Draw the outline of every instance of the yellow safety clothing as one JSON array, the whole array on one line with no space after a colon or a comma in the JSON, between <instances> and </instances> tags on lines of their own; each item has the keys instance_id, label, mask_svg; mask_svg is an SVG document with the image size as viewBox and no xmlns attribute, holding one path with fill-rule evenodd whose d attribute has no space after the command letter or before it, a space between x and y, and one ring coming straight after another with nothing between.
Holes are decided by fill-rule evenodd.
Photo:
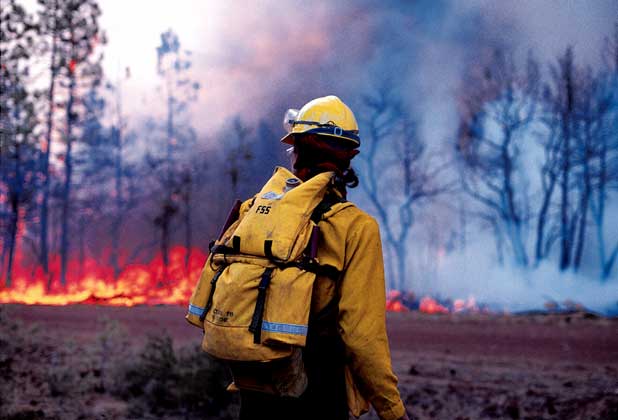
<instances>
[{"instance_id":1,"label":"yellow safety clothing","mask_svg":"<svg viewBox=\"0 0 618 420\"><path fill-rule=\"evenodd\" d=\"M402 418L406 412L397 388L397 377L393 374L385 321L385 309L386 301L382 251L378 223L370 216L349 202L334 204L318 225L320 229L320 239L317 256L320 264L331 265L342 272L342 277L336 284L331 278L318 275L314 284L311 305L311 313L319 313L335 296L339 295L338 331L345 345L346 357L345 373L347 401L350 412L357 417L368 411L370 402L382 420L393 420ZM242 207L248 206L249 200Z\"/></svg>"},{"instance_id":2,"label":"yellow safety clothing","mask_svg":"<svg viewBox=\"0 0 618 420\"><path fill-rule=\"evenodd\" d=\"M393 374L385 321L385 305L386 301L382 251L378 222L350 202L335 205L319 224L321 235L318 256L320 263L331 265L344 272L337 291L331 279L318 276L314 285L312 304L312 312L316 312L323 308L338 292L340 297L338 326L340 335L345 345L347 361L346 370L346 384L349 409L357 417L368 410L368 401L383 420L398 419L404 416L405 409L397 388L397 377Z\"/></svg>"}]
</instances>

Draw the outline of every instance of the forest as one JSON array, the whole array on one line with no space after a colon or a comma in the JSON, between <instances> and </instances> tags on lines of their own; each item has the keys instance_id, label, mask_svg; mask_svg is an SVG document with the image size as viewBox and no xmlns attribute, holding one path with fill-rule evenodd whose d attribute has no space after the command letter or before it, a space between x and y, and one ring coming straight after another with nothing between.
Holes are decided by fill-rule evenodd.
<instances>
[{"instance_id":1,"label":"forest","mask_svg":"<svg viewBox=\"0 0 618 420\"><path fill-rule=\"evenodd\" d=\"M257 191L276 165L288 165L280 142L285 107L269 106L255 116L238 113L218 123L218 128L207 133L195 127L201 116L198 105L210 93L195 70L196 58L173 29L162 28L157 47L148 53L156 56L157 103L148 104L140 115L126 111L127 91L138 76L127 66L117 75L105 74L103 64L108 36L100 21L102 10L97 0L39 0L34 8L15 0L2 0L0 27L0 262L2 302L9 301L10 290L23 290L36 283L51 295L75 286L87 290L93 278L115 287L116 296L133 293L118 284L135 283L136 265L149 273L149 283L136 286L181 290L178 301L187 297L183 281L193 285L211 239L215 236L235 198L246 199ZM397 72L405 71L407 60L398 60L392 72L367 70L359 86L342 85L339 94L354 110L360 123L361 154L352 162L360 176L360 185L350 197L379 221L381 229L389 290L419 290L440 271L444 260L478 248L494 267L532 272L542 267L561 273L596 279L600 285L617 281L618 273L618 21L594 51L598 59L593 64L580 59L572 45L565 44L557 56L539 56L531 45L515 46L497 42L483 43L470 51L451 92L453 121L444 138L432 138L425 112L416 98L431 96L431 87L404 82ZM304 85L286 107L299 107L317 94ZM273 91L272 104L285 104L285 95Z\"/></svg>"}]
</instances>

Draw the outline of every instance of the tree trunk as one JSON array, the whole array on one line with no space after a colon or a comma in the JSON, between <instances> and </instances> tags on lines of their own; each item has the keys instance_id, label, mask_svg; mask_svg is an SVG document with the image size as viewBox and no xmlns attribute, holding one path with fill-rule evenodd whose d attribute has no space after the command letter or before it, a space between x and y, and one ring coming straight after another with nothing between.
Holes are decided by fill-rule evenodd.
<instances>
[{"instance_id":1,"label":"tree trunk","mask_svg":"<svg viewBox=\"0 0 618 420\"><path fill-rule=\"evenodd\" d=\"M189 274L188 272L191 253L192 244L191 207L191 184L187 185L185 208L185 249L186 247L185 256L185 270L187 275Z\"/></svg>"},{"instance_id":2,"label":"tree trunk","mask_svg":"<svg viewBox=\"0 0 618 420\"><path fill-rule=\"evenodd\" d=\"M5 285L8 289L12 284L12 273L14 260L14 256L17 242L17 230L19 219L19 195L15 194L12 194L11 201L11 211L9 227L9 243L7 271L7 275Z\"/></svg>"},{"instance_id":3,"label":"tree trunk","mask_svg":"<svg viewBox=\"0 0 618 420\"><path fill-rule=\"evenodd\" d=\"M15 186L9 194L10 196L11 210L9 226L9 245L7 271L6 286L10 288L12 281L12 275L15 251L17 244L17 234L19 218L19 208L24 188L24 182L21 164L21 145L16 136L16 129L13 127L12 140L15 144L15 155L14 159L15 163ZM20 111L20 107L17 107L14 111L16 120L19 118Z\"/></svg>"},{"instance_id":4,"label":"tree trunk","mask_svg":"<svg viewBox=\"0 0 618 420\"><path fill-rule=\"evenodd\" d=\"M608 259L605 263L602 268L602 279L604 282L608 280L610 275L613 268L613 266L618 256L618 243L617 243L613 250Z\"/></svg>"},{"instance_id":5,"label":"tree trunk","mask_svg":"<svg viewBox=\"0 0 618 420\"><path fill-rule=\"evenodd\" d=\"M397 263L398 278L397 285L397 289L404 292L406 285L406 275L407 277L406 268L406 255L407 257L405 242L401 242L394 245L395 251L396 251Z\"/></svg>"},{"instance_id":6,"label":"tree trunk","mask_svg":"<svg viewBox=\"0 0 618 420\"><path fill-rule=\"evenodd\" d=\"M114 272L114 280L118 279L121 271L119 258L120 248L120 237L123 220L123 211L122 186L123 160L122 162L122 138L121 127L122 121L119 121L119 127L115 130L113 130L115 137L116 154L115 159L115 176L116 212L112 226L112 250L111 261Z\"/></svg>"},{"instance_id":7,"label":"tree trunk","mask_svg":"<svg viewBox=\"0 0 618 420\"><path fill-rule=\"evenodd\" d=\"M75 89L76 83L74 70L70 69L70 75L66 121L66 139L67 145L65 159L65 178L63 194L62 213L61 265L61 285L66 286L68 263L68 256L70 245L69 239L70 237L69 216L70 210L71 186L73 167L72 158L73 136L73 126L75 116L73 112L73 108L75 96Z\"/></svg>"},{"instance_id":8,"label":"tree trunk","mask_svg":"<svg viewBox=\"0 0 618 420\"><path fill-rule=\"evenodd\" d=\"M569 187L570 155L569 138L564 138L565 148L563 157L565 160L563 164L561 182L561 216L560 220L561 224L561 245L560 270L566 270L570 265L570 255L571 245L569 241L570 237L569 204Z\"/></svg>"},{"instance_id":9,"label":"tree trunk","mask_svg":"<svg viewBox=\"0 0 618 420\"><path fill-rule=\"evenodd\" d=\"M573 111L573 100L572 61L570 53L567 51L563 72L565 86L566 102L566 108L562 113L562 137L563 135L561 186L561 219L561 245L560 270L566 270L571 265L572 237L569 209L569 191L570 187L569 182L571 167L571 118Z\"/></svg>"},{"instance_id":10,"label":"tree trunk","mask_svg":"<svg viewBox=\"0 0 618 420\"><path fill-rule=\"evenodd\" d=\"M1 239L3 239L1 243L0 244L2 248L2 253L0 257L0 274L3 274L5 271L5 266L7 263L8 249L9 251L8 245L10 241L10 231L7 230L4 237Z\"/></svg>"},{"instance_id":11,"label":"tree trunk","mask_svg":"<svg viewBox=\"0 0 618 420\"><path fill-rule=\"evenodd\" d=\"M528 257L521 236L521 225L515 221L511 221L508 228L509 238L512 247L515 255L515 260L517 265L521 267L527 267L528 263Z\"/></svg>"},{"instance_id":12,"label":"tree trunk","mask_svg":"<svg viewBox=\"0 0 618 420\"><path fill-rule=\"evenodd\" d=\"M56 63L57 48L56 25L55 17L57 12L57 4L54 3L53 13L54 15L54 25L52 37L52 46L50 70L51 70L50 83L48 94L48 106L46 138L46 149L43 155L42 170L43 181L42 190L42 198L40 210L40 264L44 271L49 277L49 264L48 257L49 253L48 242L48 224L49 216L48 212L49 206L50 184L50 179L49 168L52 142L53 122L55 95ZM50 286L51 278L48 278L48 290Z\"/></svg>"},{"instance_id":13,"label":"tree trunk","mask_svg":"<svg viewBox=\"0 0 618 420\"><path fill-rule=\"evenodd\" d=\"M111 228L112 241L111 263L113 269L114 277L114 281L118 280L120 274L119 251L120 241L119 237L120 233L120 228L119 217L116 215Z\"/></svg>"},{"instance_id":14,"label":"tree trunk","mask_svg":"<svg viewBox=\"0 0 618 420\"><path fill-rule=\"evenodd\" d=\"M85 217L81 216L79 220L79 233L78 237L79 243L79 269L78 278L83 280L85 273L85 260L86 256L85 243L85 232L86 228Z\"/></svg>"},{"instance_id":15,"label":"tree trunk","mask_svg":"<svg viewBox=\"0 0 618 420\"><path fill-rule=\"evenodd\" d=\"M386 280L386 287L389 289L396 289L396 279L393 264L393 260L395 260L393 253L392 247L388 242L384 248L385 252L384 254L385 259L384 264L385 262Z\"/></svg>"},{"instance_id":16,"label":"tree trunk","mask_svg":"<svg viewBox=\"0 0 618 420\"><path fill-rule=\"evenodd\" d=\"M587 219L588 215L589 200L591 187L591 183L589 167L589 157L587 151L584 163L584 186L580 203L580 215L577 241L576 242L576 248L573 264L573 268L576 272L580 268L586 234Z\"/></svg>"},{"instance_id":17,"label":"tree trunk","mask_svg":"<svg viewBox=\"0 0 618 420\"><path fill-rule=\"evenodd\" d=\"M494 230L494 236L498 262L500 266L504 265L503 239L502 233L498 222L494 220L492 222L492 226Z\"/></svg>"},{"instance_id":18,"label":"tree trunk","mask_svg":"<svg viewBox=\"0 0 618 420\"><path fill-rule=\"evenodd\" d=\"M465 250L467 245L467 221L466 212L463 203L463 199L459 203L459 207L458 211L459 215L460 231L459 239L460 239L459 244L460 250Z\"/></svg>"},{"instance_id":19,"label":"tree trunk","mask_svg":"<svg viewBox=\"0 0 618 420\"><path fill-rule=\"evenodd\" d=\"M14 259L14 255L16 246L17 232L18 220L19 216L18 212L18 208L14 208L12 211L11 219L9 227L9 243L7 271L7 275L5 285L8 288L10 288L12 284L12 274Z\"/></svg>"},{"instance_id":20,"label":"tree trunk","mask_svg":"<svg viewBox=\"0 0 618 420\"><path fill-rule=\"evenodd\" d=\"M162 226L161 249L162 254L163 266L163 276L162 285L168 285L169 279L169 224L170 220L169 217L165 217Z\"/></svg>"},{"instance_id":21,"label":"tree trunk","mask_svg":"<svg viewBox=\"0 0 618 420\"><path fill-rule=\"evenodd\" d=\"M550 179L550 184L547 191L545 192L542 205L537 220L537 234L535 250L535 266L539 264L541 260L545 258L544 248L545 236L545 229L547 221L547 215L553 192L555 185L556 177L552 175Z\"/></svg>"},{"instance_id":22,"label":"tree trunk","mask_svg":"<svg viewBox=\"0 0 618 420\"><path fill-rule=\"evenodd\" d=\"M167 162L167 179L168 187L170 190L170 195L173 188L172 157L174 130L173 113L173 109L174 99L171 93L171 87L168 79L168 85L167 122L167 150L166 154Z\"/></svg>"}]
</instances>

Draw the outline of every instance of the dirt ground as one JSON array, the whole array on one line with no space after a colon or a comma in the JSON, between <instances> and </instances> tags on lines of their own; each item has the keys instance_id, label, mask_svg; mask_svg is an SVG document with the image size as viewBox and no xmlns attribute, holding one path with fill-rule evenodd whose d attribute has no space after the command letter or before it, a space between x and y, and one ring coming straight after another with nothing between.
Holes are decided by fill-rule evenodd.
<instances>
[{"instance_id":1,"label":"dirt ground","mask_svg":"<svg viewBox=\"0 0 618 420\"><path fill-rule=\"evenodd\" d=\"M399 378L400 390L412 419L618 419L618 319L608 319L585 313L517 315L430 315L415 313L389 313L387 319L394 368ZM98 336L102 319L116 320L128 330L129 346L138 346L144 343L148 335L160 335L164 330L173 338L174 346L199 344L201 332L184 321L184 308L175 306L139 307L130 308L80 305L63 307L3 305L4 312L24 325L37 325L39 334L44 334L51 347L60 348L68 342L89 343ZM93 400L99 418L123 418L116 415L106 416L106 412L122 412L122 404L112 398L102 396ZM15 403L37 406L36 397ZM368 420L378 418L371 413L363 417ZM20 390L14 390L14 398L20 399Z\"/></svg>"}]
</instances>

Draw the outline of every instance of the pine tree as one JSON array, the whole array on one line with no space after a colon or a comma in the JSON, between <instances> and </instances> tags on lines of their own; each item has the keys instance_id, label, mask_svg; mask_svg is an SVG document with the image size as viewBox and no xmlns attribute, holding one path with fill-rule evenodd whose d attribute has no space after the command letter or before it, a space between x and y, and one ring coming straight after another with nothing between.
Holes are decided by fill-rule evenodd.
<instances>
[{"instance_id":1,"label":"pine tree","mask_svg":"<svg viewBox=\"0 0 618 420\"><path fill-rule=\"evenodd\" d=\"M185 246L189 253L192 246L192 219L191 215L194 184L193 170L188 163L196 141L196 135L190 123L187 110L190 103L196 100L200 85L190 77L189 72L192 64L190 52L182 49L178 37L171 29L161 34L161 45L157 47L157 72L162 80L166 106L166 121L164 129L163 154L155 153L156 157L149 162L161 172L158 181L162 188L162 201L154 221L155 226L161 230L160 246L164 268L164 281L168 281L169 250L171 241L172 223L177 215L181 215L185 226ZM188 264L189 254L184 263Z\"/></svg>"},{"instance_id":2,"label":"pine tree","mask_svg":"<svg viewBox=\"0 0 618 420\"><path fill-rule=\"evenodd\" d=\"M30 54L34 41L34 26L32 18L17 1L9 1L0 11L0 55L2 59L0 70L0 170L1 177L0 191L7 200L0 200L0 223L2 227L2 268L6 264L5 286L11 285L15 254L18 237L18 228L22 215L27 213L31 206L36 180L36 161L37 153L35 132L36 122L34 107L34 96L26 87L29 78Z\"/></svg>"},{"instance_id":3,"label":"pine tree","mask_svg":"<svg viewBox=\"0 0 618 420\"><path fill-rule=\"evenodd\" d=\"M66 284L68 259L70 250L70 230L71 198L74 169L73 155L82 127L82 117L85 111L83 98L93 86L99 85L102 75L100 63L102 57L98 52L97 47L106 41L99 27L98 20L101 12L96 0L38 0L43 8L40 15L43 32L51 37L51 74L48 95L49 105L47 139L47 151L44 163L45 186L43 190L43 201L41 215L41 238L42 248L47 248L47 220L49 189L50 178L48 167L55 119L59 113L62 117L62 125L58 129L62 134L64 150L60 155L64 164L64 175L60 197L61 207L61 241L60 245L61 263L61 284ZM42 257L42 261L46 266L46 257Z\"/></svg>"}]
</instances>

